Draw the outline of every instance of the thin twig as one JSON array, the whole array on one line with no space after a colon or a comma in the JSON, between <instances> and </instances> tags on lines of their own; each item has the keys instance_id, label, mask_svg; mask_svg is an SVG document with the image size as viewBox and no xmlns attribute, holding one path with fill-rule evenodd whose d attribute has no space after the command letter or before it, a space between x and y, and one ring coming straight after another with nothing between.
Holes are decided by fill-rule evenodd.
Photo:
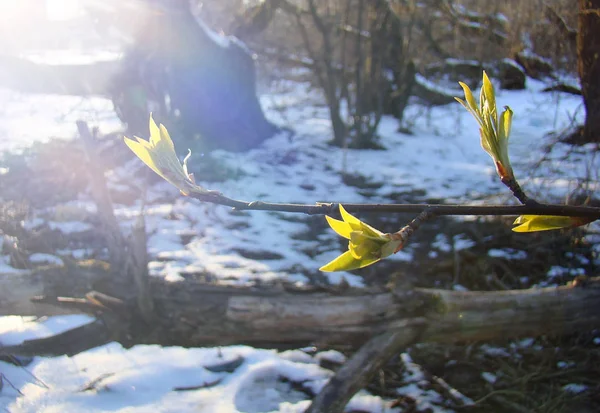
<instances>
[{"instance_id":1,"label":"thin twig","mask_svg":"<svg viewBox=\"0 0 600 413\"><path fill-rule=\"evenodd\" d=\"M201 385L173 387L173 391L181 392L186 391L191 391L208 388L214 387L222 382L222 378L219 378L212 381L204 382Z\"/></svg>"},{"instance_id":2,"label":"thin twig","mask_svg":"<svg viewBox=\"0 0 600 413\"><path fill-rule=\"evenodd\" d=\"M84 392L88 391L97 390L97 386L104 380L115 375L115 372L110 372L102 374L93 380L92 380L76 392Z\"/></svg>"},{"instance_id":3,"label":"thin twig","mask_svg":"<svg viewBox=\"0 0 600 413\"><path fill-rule=\"evenodd\" d=\"M423 223L435 217L435 214L428 209L424 209L415 218L400 230L390 235L393 240L401 240L403 242L399 248L400 248L405 244L415 231L417 231Z\"/></svg>"},{"instance_id":4,"label":"thin twig","mask_svg":"<svg viewBox=\"0 0 600 413\"><path fill-rule=\"evenodd\" d=\"M24 396L24 394L11 382L5 374L1 373L0 374L0 381L6 381L19 395Z\"/></svg>"},{"instance_id":5,"label":"thin twig","mask_svg":"<svg viewBox=\"0 0 600 413\"><path fill-rule=\"evenodd\" d=\"M501 182L510 189L514 196L518 199L521 204L532 205L537 204L537 202L527 196L515 178L510 178L502 177Z\"/></svg>"}]
</instances>

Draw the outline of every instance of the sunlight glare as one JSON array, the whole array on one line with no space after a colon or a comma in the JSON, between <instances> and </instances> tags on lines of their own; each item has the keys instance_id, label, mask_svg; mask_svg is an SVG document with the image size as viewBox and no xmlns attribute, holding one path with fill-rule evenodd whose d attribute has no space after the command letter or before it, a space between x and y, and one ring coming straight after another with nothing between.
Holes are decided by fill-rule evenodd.
<instances>
[{"instance_id":1,"label":"sunlight glare","mask_svg":"<svg viewBox=\"0 0 600 413\"><path fill-rule=\"evenodd\" d=\"M53 21L63 21L75 18L79 16L82 10L80 0L46 0L42 1L38 0L0 0L0 21L8 23L20 23L28 21L35 21L39 19Z\"/></svg>"},{"instance_id":2,"label":"sunlight glare","mask_svg":"<svg viewBox=\"0 0 600 413\"><path fill-rule=\"evenodd\" d=\"M69 20L76 17L80 14L81 10L81 5L79 0L46 0L46 13L48 20L57 21Z\"/></svg>"}]
</instances>

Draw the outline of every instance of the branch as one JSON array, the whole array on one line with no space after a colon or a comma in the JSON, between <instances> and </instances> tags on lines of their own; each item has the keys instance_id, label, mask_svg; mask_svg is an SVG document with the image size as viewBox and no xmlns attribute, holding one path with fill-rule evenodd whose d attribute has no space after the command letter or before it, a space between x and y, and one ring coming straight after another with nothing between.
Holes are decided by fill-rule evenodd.
<instances>
[{"instance_id":1,"label":"branch","mask_svg":"<svg viewBox=\"0 0 600 413\"><path fill-rule=\"evenodd\" d=\"M317 395L305 413L342 413L346 405L355 393L366 386L374 374L378 371L394 356L404 349L417 342L423 329L426 324L425 320L417 319L403 327L405 328L387 331L372 338L364 345L339 369L335 375Z\"/></svg>"},{"instance_id":2,"label":"branch","mask_svg":"<svg viewBox=\"0 0 600 413\"><path fill-rule=\"evenodd\" d=\"M548 215L582 217L600 219L600 208L594 207L536 203L537 204L511 206L501 205L488 205L484 206L440 204L370 204L342 203L345 209L349 212L409 213L418 213L428 210L432 215L441 216L463 216L467 215L484 216L525 215ZM327 215L336 214L338 207L338 203L320 202L313 204L298 204L255 201L250 202L232 199L218 193L193 193L189 196L205 202L228 206L238 210L255 210L300 213L311 215Z\"/></svg>"},{"instance_id":3,"label":"branch","mask_svg":"<svg viewBox=\"0 0 600 413\"><path fill-rule=\"evenodd\" d=\"M12 346L0 347L0 354L7 355L17 354L23 356L34 356L45 355L52 356L58 354L71 356L95 347L103 345L112 341L109 329L102 321L97 320L95 321L50 337L38 339L26 340L21 344Z\"/></svg>"},{"instance_id":4,"label":"branch","mask_svg":"<svg viewBox=\"0 0 600 413\"><path fill-rule=\"evenodd\" d=\"M544 5L546 17L550 20L553 25L558 28L559 32L568 40L570 46L576 51L577 34L577 30L569 26L565 20L551 4L545 3Z\"/></svg>"},{"instance_id":5,"label":"branch","mask_svg":"<svg viewBox=\"0 0 600 413\"><path fill-rule=\"evenodd\" d=\"M90 183L92 195L97 207L99 217L102 223L101 231L106 241L109 253L111 265L115 268L122 268L126 264L128 253L126 242L120 230L118 222L114 213L113 206L110 195L104 176L104 171L97 161L96 146L95 139L86 122L78 120L76 123L83 145L87 159Z\"/></svg>"}]
</instances>

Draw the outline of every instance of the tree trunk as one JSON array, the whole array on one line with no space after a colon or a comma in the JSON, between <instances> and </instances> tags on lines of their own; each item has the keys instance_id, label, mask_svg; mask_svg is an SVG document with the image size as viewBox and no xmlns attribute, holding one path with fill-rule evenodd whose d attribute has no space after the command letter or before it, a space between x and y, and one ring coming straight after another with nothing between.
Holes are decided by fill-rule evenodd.
<instances>
[{"instance_id":1,"label":"tree trunk","mask_svg":"<svg viewBox=\"0 0 600 413\"><path fill-rule=\"evenodd\" d=\"M157 26L162 26L162 31L149 40L145 30L141 35L136 46L151 53L151 65L157 65L162 71L154 71L158 78L143 79L150 90L157 83L159 96L163 101L169 98L169 117L177 122L180 130L187 139L194 140L197 150L219 148L234 151L246 150L255 147L279 130L265 118L257 96L255 67L252 55L241 43L232 38L226 38L214 33L191 13L188 0L183 5L168 11L165 16L158 16L149 21L149 30L156 30ZM147 62L137 62L143 68L148 68ZM161 80L165 89L159 89Z\"/></svg>"},{"instance_id":2,"label":"tree trunk","mask_svg":"<svg viewBox=\"0 0 600 413\"><path fill-rule=\"evenodd\" d=\"M241 151L255 147L277 132L278 128L266 119L257 96L255 67L252 55L241 42L214 33L191 13L188 0L167 2L134 2L136 7L122 7L133 15L131 19L145 23L137 34L126 24L117 25L120 30L134 38L134 44L125 52L122 61L99 62L88 64L55 65L39 64L13 56L0 55L0 85L26 92L89 96L98 95L112 98L118 116L127 124L130 134L147 137L149 113L153 112L157 121L164 123L181 139L193 141L192 149L196 152L218 148L234 151ZM100 16L106 20L119 16L106 11Z\"/></svg>"},{"instance_id":3,"label":"tree trunk","mask_svg":"<svg viewBox=\"0 0 600 413\"><path fill-rule=\"evenodd\" d=\"M317 77L320 86L323 90L329 110L334 137L331 143L336 146L343 147L346 145L346 138L347 130L346 125L341 116L341 96L338 92L339 76L343 77L343 73L338 74L334 67L333 58L334 50L331 37L332 29L321 17L317 9L317 3L313 0L309 0L308 4L311 17L316 29L319 31L322 41L322 46L318 52L313 49L308 33L307 29L303 23L301 15L296 10L294 15L304 43L305 48L313 62L313 70Z\"/></svg>"},{"instance_id":4,"label":"tree trunk","mask_svg":"<svg viewBox=\"0 0 600 413\"><path fill-rule=\"evenodd\" d=\"M579 17L577 43L578 59L578 69L581 82L584 104L586 111L586 117L581 138L581 143L594 142L600 142L600 0L579 0Z\"/></svg>"}]
</instances>

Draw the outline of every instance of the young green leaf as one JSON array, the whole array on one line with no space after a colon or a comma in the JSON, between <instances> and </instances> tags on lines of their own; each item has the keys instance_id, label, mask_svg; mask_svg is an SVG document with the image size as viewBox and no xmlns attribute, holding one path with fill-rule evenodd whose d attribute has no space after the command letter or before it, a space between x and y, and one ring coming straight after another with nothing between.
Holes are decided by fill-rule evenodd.
<instances>
[{"instance_id":1,"label":"young green leaf","mask_svg":"<svg viewBox=\"0 0 600 413\"><path fill-rule=\"evenodd\" d=\"M179 189L184 195L188 195L192 192L201 193L205 193L210 192L195 184L187 171L187 161L192 151L189 151L182 166L175 152L174 145L166 128L164 125L157 126L150 114L149 126L150 134L149 142L138 137L133 140L124 136L124 141L129 148L149 167L156 173L164 179Z\"/></svg>"},{"instance_id":2,"label":"young green leaf","mask_svg":"<svg viewBox=\"0 0 600 413\"><path fill-rule=\"evenodd\" d=\"M484 70L483 75L483 84L480 91L479 104L476 103L470 88L466 84L459 82L464 92L466 101L458 98L454 98L461 104L471 113L478 123L480 127L480 142L483 149L492 157L498 174L502 180L514 180L514 176L508 153L508 139L510 133L513 111L507 106L499 119L498 116L494 87Z\"/></svg>"},{"instance_id":3,"label":"young green leaf","mask_svg":"<svg viewBox=\"0 0 600 413\"><path fill-rule=\"evenodd\" d=\"M340 271L348 271L368 266L396 252L401 244L401 240L393 240L391 234L385 234L367 224L350 214L340 204L339 208L343 221L326 216L327 221L333 230L339 235L344 238L349 239L348 250L327 264L321 267L320 270L325 272Z\"/></svg>"},{"instance_id":4,"label":"young green leaf","mask_svg":"<svg viewBox=\"0 0 600 413\"><path fill-rule=\"evenodd\" d=\"M593 221L593 219L578 217L540 215L522 215L515 220L513 225L518 225L512 229L515 232L533 232L569 228L585 225Z\"/></svg>"}]
</instances>

